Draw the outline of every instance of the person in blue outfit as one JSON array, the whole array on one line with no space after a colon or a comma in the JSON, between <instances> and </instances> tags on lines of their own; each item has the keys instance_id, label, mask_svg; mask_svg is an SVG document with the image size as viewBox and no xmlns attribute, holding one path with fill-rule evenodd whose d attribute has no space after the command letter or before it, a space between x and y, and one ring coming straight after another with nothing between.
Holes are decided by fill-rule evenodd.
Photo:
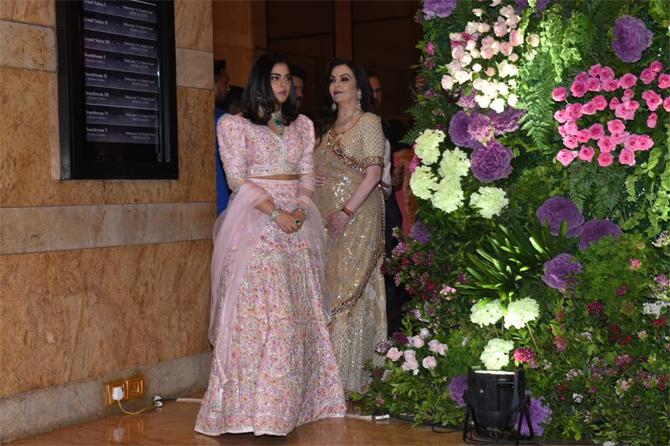
<instances>
[{"instance_id":1,"label":"person in blue outfit","mask_svg":"<svg viewBox=\"0 0 670 446\"><path fill-rule=\"evenodd\" d=\"M229 92L229 76L226 70L226 60L215 60L214 65L215 106L214 126L215 130L219 119L227 113L226 106L226 102ZM229 196L229 191L219 152L218 142L215 134L215 161L217 193L217 216L223 212L228 204Z\"/></svg>"}]
</instances>

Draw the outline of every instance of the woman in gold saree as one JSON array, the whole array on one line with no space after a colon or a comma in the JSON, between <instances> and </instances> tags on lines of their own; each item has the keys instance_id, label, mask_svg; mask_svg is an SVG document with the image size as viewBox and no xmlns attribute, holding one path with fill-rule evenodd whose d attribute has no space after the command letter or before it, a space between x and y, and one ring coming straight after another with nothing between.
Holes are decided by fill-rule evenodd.
<instances>
[{"instance_id":1,"label":"woman in gold saree","mask_svg":"<svg viewBox=\"0 0 670 446\"><path fill-rule=\"evenodd\" d=\"M372 113L371 91L368 79L363 69L346 60L334 59L329 63L329 93L323 118L317 131L317 147L314 153L317 180L321 187L317 188L316 202L330 236L326 250L326 282L331 301L331 322L329 328L331 340L345 390L349 392L358 391L370 380L364 365L375 358L374 352L379 342L386 338L386 309L383 277L380 270L384 251L383 225L384 217L384 197L379 185L383 169L385 140L379 116Z\"/></svg>"}]
</instances>

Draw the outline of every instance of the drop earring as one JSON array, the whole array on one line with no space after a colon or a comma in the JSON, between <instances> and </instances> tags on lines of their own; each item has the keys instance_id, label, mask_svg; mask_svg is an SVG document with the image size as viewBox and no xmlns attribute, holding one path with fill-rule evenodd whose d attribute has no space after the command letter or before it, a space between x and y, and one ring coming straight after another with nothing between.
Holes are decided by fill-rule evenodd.
<instances>
[{"instance_id":1,"label":"drop earring","mask_svg":"<svg viewBox=\"0 0 670 446\"><path fill-rule=\"evenodd\" d=\"M333 111L337 111L337 107L338 108L336 103L334 101L331 106L331 110Z\"/></svg>"},{"instance_id":2,"label":"drop earring","mask_svg":"<svg viewBox=\"0 0 670 446\"><path fill-rule=\"evenodd\" d=\"M360 90L357 93L357 110L359 110L360 111L362 107L361 106L362 94Z\"/></svg>"}]
</instances>

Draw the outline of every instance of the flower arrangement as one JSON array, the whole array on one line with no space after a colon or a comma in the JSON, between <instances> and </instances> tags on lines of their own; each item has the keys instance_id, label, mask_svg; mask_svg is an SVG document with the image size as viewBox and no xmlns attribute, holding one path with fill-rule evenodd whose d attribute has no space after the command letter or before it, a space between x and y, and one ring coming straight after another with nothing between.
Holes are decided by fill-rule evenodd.
<instances>
[{"instance_id":1,"label":"flower arrangement","mask_svg":"<svg viewBox=\"0 0 670 446\"><path fill-rule=\"evenodd\" d=\"M461 424L468 368L526 369L533 432L549 439L590 440L599 443L636 445L664 444L670 441L670 237L670 178L668 74L665 57L670 50L667 34L670 16L664 0L564 2L545 0L425 0L416 18L423 26L421 74L426 80L411 111L417 126L406 138L416 144L410 186L421 201L418 222L409 234L396 233L400 243L386 267L412 296L401 331L390 338L379 353L386 356L385 366L374 370L368 390L355 398L366 411L412 414L417 423Z\"/></svg>"},{"instance_id":2,"label":"flower arrangement","mask_svg":"<svg viewBox=\"0 0 670 446\"><path fill-rule=\"evenodd\" d=\"M570 93L564 86L556 87L551 94L554 101L565 104L564 108L557 111L554 116L557 122L561 124L558 129L563 141L564 148L559 151L555 158L564 166L568 166L576 159L590 163L596 155L599 167L610 167L616 158L621 165L636 166L636 152L648 152L654 145L654 139L648 135L658 124L658 113L670 112L670 95L663 99L663 90L670 89L670 73L663 73L662 62L655 60L638 75L628 72L616 79L614 69L608 66L594 65L586 72L580 72L575 78L570 87ZM638 95L635 87L643 92ZM644 107L638 99L644 100ZM617 156L616 152L621 145Z\"/></svg>"}]
</instances>

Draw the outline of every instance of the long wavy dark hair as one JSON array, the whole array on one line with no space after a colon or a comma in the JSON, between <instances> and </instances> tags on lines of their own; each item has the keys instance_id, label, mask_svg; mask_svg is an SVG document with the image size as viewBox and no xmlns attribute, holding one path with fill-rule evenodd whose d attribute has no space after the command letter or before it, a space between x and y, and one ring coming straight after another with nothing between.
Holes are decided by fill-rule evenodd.
<instances>
[{"instance_id":1,"label":"long wavy dark hair","mask_svg":"<svg viewBox=\"0 0 670 446\"><path fill-rule=\"evenodd\" d=\"M285 64L290 68L290 63L286 57L277 53L265 53L257 58L251 70L246 87L244 91L242 99L243 105L243 116L252 122L259 125L266 125L270 119L276 105L276 99L272 89L270 77L273 67L277 64ZM287 100L281 106L281 113L284 126L288 125L297 118L299 114L295 94L295 89L292 84Z\"/></svg>"},{"instance_id":2,"label":"long wavy dark hair","mask_svg":"<svg viewBox=\"0 0 670 446\"><path fill-rule=\"evenodd\" d=\"M372 91L367 73L362 67L349 60L337 58L334 58L329 61L326 72L329 80L334 68L338 66L345 65L352 71L356 80L357 89L360 89L362 94L361 101L361 107L362 111L375 113L376 111L373 100ZM332 126L336 120L337 116L337 109L332 109L333 100L328 90L324 100L324 104L319 112L316 121L316 133L317 138L322 137ZM328 80L327 85L331 84Z\"/></svg>"}]
</instances>

